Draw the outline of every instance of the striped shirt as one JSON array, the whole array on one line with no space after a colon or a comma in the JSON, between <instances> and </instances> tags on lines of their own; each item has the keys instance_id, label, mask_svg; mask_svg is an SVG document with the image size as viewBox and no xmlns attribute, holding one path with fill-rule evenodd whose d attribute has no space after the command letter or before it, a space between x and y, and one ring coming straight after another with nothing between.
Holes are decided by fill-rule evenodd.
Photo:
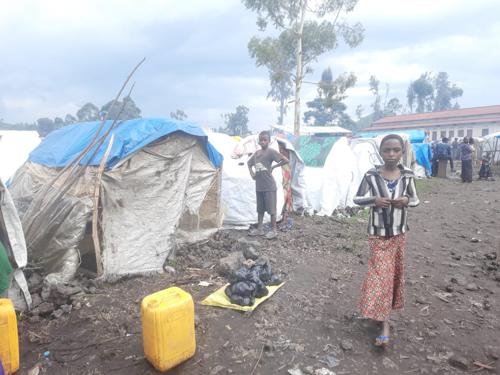
<instances>
[{"instance_id":1,"label":"striped shirt","mask_svg":"<svg viewBox=\"0 0 500 375\"><path fill-rule=\"evenodd\" d=\"M408 230L407 219L407 213L408 207L398 208L391 205L387 208L381 208L375 207L375 199L378 197L384 197L392 199L403 197L408 197L409 201L408 206L413 208L419 204L419 200L416 191L414 176L413 171L400 165L401 177L397 180L397 184L391 192L388 188L386 180L380 174L380 167L370 169L364 176L357 193L354 199L354 203L361 206L369 206L370 210L368 228L368 234L389 237L404 233Z\"/></svg>"}]
</instances>

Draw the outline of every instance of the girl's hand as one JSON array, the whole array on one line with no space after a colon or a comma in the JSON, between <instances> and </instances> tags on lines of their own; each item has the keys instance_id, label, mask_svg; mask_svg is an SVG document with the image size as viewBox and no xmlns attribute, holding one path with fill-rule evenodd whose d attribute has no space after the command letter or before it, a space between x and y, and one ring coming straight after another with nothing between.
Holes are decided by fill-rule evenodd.
<instances>
[{"instance_id":1,"label":"girl's hand","mask_svg":"<svg viewBox=\"0 0 500 375\"><path fill-rule=\"evenodd\" d=\"M407 206L409 202L409 198L405 196L406 197L402 197L392 200L391 202L395 208L402 208Z\"/></svg>"},{"instance_id":2,"label":"girl's hand","mask_svg":"<svg viewBox=\"0 0 500 375\"><path fill-rule=\"evenodd\" d=\"M387 208L389 207L391 203L391 199L384 197L376 197L375 200L375 207L380 208Z\"/></svg>"}]
</instances>

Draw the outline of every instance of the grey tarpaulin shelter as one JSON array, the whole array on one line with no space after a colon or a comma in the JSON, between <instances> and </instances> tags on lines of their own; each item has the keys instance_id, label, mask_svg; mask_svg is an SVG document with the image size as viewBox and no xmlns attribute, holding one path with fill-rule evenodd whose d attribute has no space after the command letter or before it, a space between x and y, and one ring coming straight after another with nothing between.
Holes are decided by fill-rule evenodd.
<instances>
[{"instance_id":1,"label":"grey tarpaulin shelter","mask_svg":"<svg viewBox=\"0 0 500 375\"><path fill-rule=\"evenodd\" d=\"M167 119L136 119L122 122L113 128L110 120L101 129L99 122L82 123L66 126L48 135L30 155L29 159L16 173L9 187L22 219L30 260L43 267L49 282L63 282L72 278L80 264L108 279L130 274L161 272L166 261L174 255L177 245L203 240L220 228L222 219L220 205L220 172L222 157L208 141L204 131L194 124ZM80 161L82 172L69 188L64 186L65 174L54 180L90 143L97 132L111 129L101 147L96 149Z\"/></svg>"},{"instance_id":2,"label":"grey tarpaulin shelter","mask_svg":"<svg viewBox=\"0 0 500 375\"><path fill-rule=\"evenodd\" d=\"M27 253L24 235L20 221L12 198L9 192L0 179L0 239L5 248L11 266L13 271L10 275L10 286L4 294L14 302L16 309L20 310L24 310L31 307L31 299L26 280L23 273L23 269L27 264Z\"/></svg>"}]
</instances>

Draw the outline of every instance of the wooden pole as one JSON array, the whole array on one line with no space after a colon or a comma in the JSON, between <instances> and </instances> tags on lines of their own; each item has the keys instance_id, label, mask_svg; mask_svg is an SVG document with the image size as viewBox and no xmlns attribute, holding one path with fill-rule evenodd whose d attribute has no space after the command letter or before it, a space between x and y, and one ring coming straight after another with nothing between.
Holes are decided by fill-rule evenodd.
<instances>
[{"instance_id":1,"label":"wooden pole","mask_svg":"<svg viewBox=\"0 0 500 375\"><path fill-rule=\"evenodd\" d=\"M106 164L108 158L112 148L114 140L114 134L112 134L108 146L102 159L100 163L96 178L96 182L94 190L92 225L92 237L94 245L95 252L97 273L97 277L102 276L103 272L103 266L101 250L99 236L99 228L98 224L99 216L99 204L100 192L102 177Z\"/></svg>"}]
</instances>

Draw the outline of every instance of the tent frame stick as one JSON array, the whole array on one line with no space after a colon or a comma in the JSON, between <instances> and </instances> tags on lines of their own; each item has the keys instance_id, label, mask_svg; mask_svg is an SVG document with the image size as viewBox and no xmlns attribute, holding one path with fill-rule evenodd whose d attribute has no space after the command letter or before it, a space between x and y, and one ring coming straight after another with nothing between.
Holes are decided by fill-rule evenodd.
<instances>
[{"instance_id":1,"label":"tent frame stick","mask_svg":"<svg viewBox=\"0 0 500 375\"><path fill-rule=\"evenodd\" d=\"M111 135L110 141L103 157L100 163L96 178L96 183L94 188L93 205L92 228L92 237L94 246L96 261L97 276L100 277L103 273L103 266L101 249L99 237L99 227L98 223L99 217L99 203L102 177L106 164L108 158L112 148L114 140L114 135Z\"/></svg>"}]
</instances>

